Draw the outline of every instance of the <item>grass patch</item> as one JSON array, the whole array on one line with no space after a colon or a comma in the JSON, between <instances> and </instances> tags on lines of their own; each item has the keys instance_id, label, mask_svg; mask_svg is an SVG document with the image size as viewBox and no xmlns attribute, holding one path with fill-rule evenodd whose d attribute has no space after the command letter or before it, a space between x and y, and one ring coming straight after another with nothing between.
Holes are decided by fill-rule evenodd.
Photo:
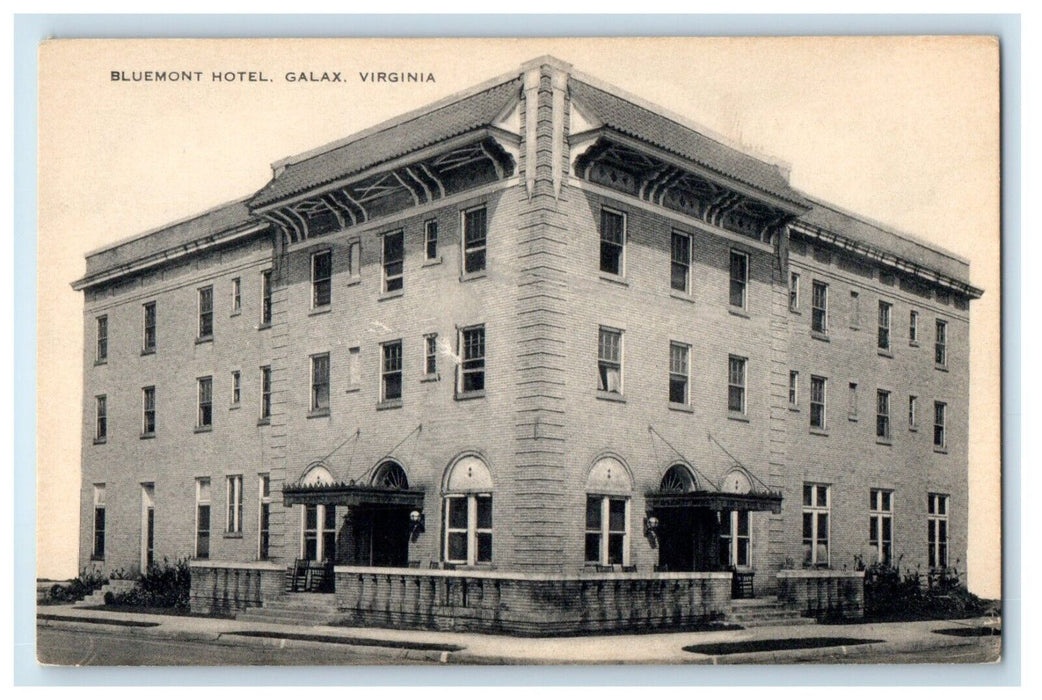
<instances>
[{"instance_id":1,"label":"grass patch","mask_svg":"<svg viewBox=\"0 0 1042 700\"><path fill-rule=\"evenodd\" d=\"M223 636L239 636L259 638L284 639L348 645L367 646L425 651L454 652L462 650L466 647L457 645L390 640L356 637L348 637L332 635L310 634L257 630L259 631L244 631L228 632Z\"/></svg>"},{"instance_id":2,"label":"grass patch","mask_svg":"<svg viewBox=\"0 0 1042 700\"><path fill-rule=\"evenodd\" d=\"M823 648L880 643L884 640L862 639L838 637L808 637L804 638L770 639L692 645L683 647L683 651L714 656L735 654Z\"/></svg>"},{"instance_id":3,"label":"grass patch","mask_svg":"<svg viewBox=\"0 0 1042 700\"><path fill-rule=\"evenodd\" d=\"M950 636L963 637L984 637L1001 636L1001 627L976 626L972 627L962 627L948 628L937 630L933 630L933 633Z\"/></svg>"}]
</instances>

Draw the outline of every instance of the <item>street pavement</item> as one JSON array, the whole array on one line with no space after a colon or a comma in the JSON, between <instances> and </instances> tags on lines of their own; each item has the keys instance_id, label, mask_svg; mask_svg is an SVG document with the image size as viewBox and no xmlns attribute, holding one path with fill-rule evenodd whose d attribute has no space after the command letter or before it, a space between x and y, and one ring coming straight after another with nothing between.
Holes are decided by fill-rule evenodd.
<instances>
[{"instance_id":1,"label":"street pavement","mask_svg":"<svg viewBox=\"0 0 1042 700\"><path fill-rule=\"evenodd\" d=\"M334 665L347 664L619 664L892 663L961 661L980 662L999 660L1000 636L976 636L975 631L998 629L998 619L980 619L887 623L809 625L695 632L529 638L487 634L325 626L298 626L198 617L130 613L62 605L38 607L38 659L46 664L105 665L157 663L151 654L161 663L191 665L252 664ZM808 646L820 638L842 638L844 643L821 648L777 649L731 653L726 644L768 640L798 640ZM696 653L684 649L693 645L715 645L713 649ZM939 634L937 630L954 630L963 634ZM90 639L89 651L83 646L82 639Z\"/></svg>"}]
</instances>

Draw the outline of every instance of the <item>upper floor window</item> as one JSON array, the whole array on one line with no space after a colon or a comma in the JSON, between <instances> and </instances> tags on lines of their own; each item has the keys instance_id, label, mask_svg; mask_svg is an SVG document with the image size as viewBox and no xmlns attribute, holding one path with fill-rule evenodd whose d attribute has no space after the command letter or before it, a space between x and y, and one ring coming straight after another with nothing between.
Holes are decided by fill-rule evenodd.
<instances>
[{"instance_id":1,"label":"upper floor window","mask_svg":"<svg viewBox=\"0 0 1042 700\"><path fill-rule=\"evenodd\" d=\"M210 428L212 425L212 377L202 377L197 380L198 396L197 428Z\"/></svg>"},{"instance_id":2,"label":"upper floor window","mask_svg":"<svg viewBox=\"0 0 1042 700\"><path fill-rule=\"evenodd\" d=\"M402 384L403 380L402 365L402 340L396 340L381 345L382 360L381 373L381 401L389 401L400 400L402 396Z\"/></svg>"},{"instance_id":3,"label":"upper floor window","mask_svg":"<svg viewBox=\"0 0 1042 700\"><path fill-rule=\"evenodd\" d=\"M205 339L212 338L214 330L213 323L213 290L212 286L209 286L198 289L198 335L199 339Z\"/></svg>"},{"instance_id":4,"label":"upper floor window","mask_svg":"<svg viewBox=\"0 0 1042 700\"><path fill-rule=\"evenodd\" d=\"M261 374L261 396L260 419L267 422L271 415L271 370L270 366L263 366L260 368Z\"/></svg>"},{"instance_id":5,"label":"upper floor window","mask_svg":"<svg viewBox=\"0 0 1042 700\"><path fill-rule=\"evenodd\" d=\"M789 406L794 408L798 406L798 394L799 372L794 370L790 370L789 375L788 400Z\"/></svg>"},{"instance_id":6,"label":"upper floor window","mask_svg":"<svg viewBox=\"0 0 1042 700\"><path fill-rule=\"evenodd\" d=\"M731 355L728 361L728 405L729 411L744 414L746 410L746 369L747 359Z\"/></svg>"},{"instance_id":7,"label":"upper floor window","mask_svg":"<svg viewBox=\"0 0 1042 700\"><path fill-rule=\"evenodd\" d=\"M149 353L155 352L156 348L157 331L156 326L156 302L149 302L143 305L143 312L144 316L143 323L143 353Z\"/></svg>"},{"instance_id":8,"label":"upper floor window","mask_svg":"<svg viewBox=\"0 0 1042 700\"><path fill-rule=\"evenodd\" d=\"M730 254L730 277L729 298L731 306L744 309L746 304L748 277L748 254L731 249Z\"/></svg>"},{"instance_id":9,"label":"upper floor window","mask_svg":"<svg viewBox=\"0 0 1042 700\"><path fill-rule=\"evenodd\" d=\"M108 351L108 320L107 315L103 315L96 318L96 363L103 363L107 361Z\"/></svg>"},{"instance_id":10,"label":"upper floor window","mask_svg":"<svg viewBox=\"0 0 1042 700\"><path fill-rule=\"evenodd\" d=\"M458 392L463 393L483 391L485 387L485 329L483 325L460 329L459 342L460 370Z\"/></svg>"},{"instance_id":11,"label":"upper floor window","mask_svg":"<svg viewBox=\"0 0 1042 700\"><path fill-rule=\"evenodd\" d=\"M618 394L622 394L622 330L600 327L599 331L598 352L598 387L600 391Z\"/></svg>"},{"instance_id":12,"label":"upper floor window","mask_svg":"<svg viewBox=\"0 0 1042 700\"><path fill-rule=\"evenodd\" d=\"M828 566L829 562L830 518L830 486L822 484L805 483L803 489L803 532L804 564L811 566Z\"/></svg>"},{"instance_id":13,"label":"upper floor window","mask_svg":"<svg viewBox=\"0 0 1042 700\"><path fill-rule=\"evenodd\" d=\"M928 497L928 564L931 569L938 568L946 568L948 564L948 527L949 495L930 493Z\"/></svg>"},{"instance_id":14,"label":"upper floor window","mask_svg":"<svg viewBox=\"0 0 1042 700\"><path fill-rule=\"evenodd\" d=\"M936 327L935 352L935 363L939 366L947 366L947 323L942 320L936 320Z\"/></svg>"},{"instance_id":15,"label":"upper floor window","mask_svg":"<svg viewBox=\"0 0 1042 700\"><path fill-rule=\"evenodd\" d=\"M463 252L463 273L467 274L480 272L486 270L487 236L487 213L485 207L480 207L463 212L462 219L463 234L462 238Z\"/></svg>"},{"instance_id":16,"label":"upper floor window","mask_svg":"<svg viewBox=\"0 0 1042 700\"><path fill-rule=\"evenodd\" d=\"M105 483L94 484L94 503L93 536L92 559L100 560L105 558L105 541L106 519L105 494Z\"/></svg>"},{"instance_id":17,"label":"upper floor window","mask_svg":"<svg viewBox=\"0 0 1042 700\"><path fill-rule=\"evenodd\" d=\"M104 442L107 438L107 399L106 395L100 395L95 397L96 410L95 434L94 438L96 442Z\"/></svg>"},{"instance_id":18,"label":"upper floor window","mask_svg":"<svg viewBox=\"0 0 1042 700\"><path fill-rule=\"evenodd\" d=\"M260 321L262 327L270 325L272 318L272 295L271 282L272 270L264 270L261 274L261 317Z\"/></svg>"},{"instance_id":19,"label":"upper floor window","mask_svg":"<svg viewBox=\"0 0 1042 700\"><path fill-rule=\"evenodd\" d=\"M242 475L229 475L226 480L227 485L226 496L227 513L226 522L226 532L234 534L241 534L242 530L243 500L242 485L243 487L243 479Z\"/></svg>"},{"instance_id":20,"label":"upper floor window","mask_svg":"<svg viewBox=\"0 0 1042 700\"><path fill-rule=\"evenodd\" d=\"M231 290L232 294L231 303L231 315L235 315L241 312L241 278L236 277L232 279L232 286Z\"/></svg>"},{"instance_id":21,"label":"upper floor window","mask_svg":"<svg viewBox=\"0 0 1042 700\"><path fill-rule=\"evenodd\" d=\"M311 255L312 308L320 308L330 305L332 288L332 250L323 250Z\"/></svg>"},{"instance_id":22,"label":"upper floor window","mask_svg":"<svg viewBox=\"0 0 1042 700\"><path fill-rule=\"evenodd\" d=\"M625 214L602 208L600 226L600 271L618 276L622 276L624 272L624 256L626 236Z\"/></svg>"},{"instance_id":23,"label":"upper floor window","mask_svg":"<svg viewBox=\"0 0 1042 700\"><path fill-rule=\"evenodd\" d=\"M908 402L908 424L910 430L916 430L918 423L917 396L910 394Z\"/></svg>"},{"instance_id":24,"label":"upper floor window","mask_svg":"<svg viewBox=\"0 0 1042 700\"><path fill-rule=\"evenodd\" d=\"M856 329L860 327L860 295L858 291L852 290L850 293L850 327Z\"/></svg>"},{"instance_id":25,"label":"upper floor window","mask_svg":"<svg viewBox=\"0 0 1042 700\"><path fill-rule=\"evenodd\" d=\"M870 546L874 553L876 562L883 564L891 564L893 551L893 534L892 529L893 507L893 491L881 489L870 489Z\"/></svg>"},{"instance_id":26,"label":"upper floor window","mask_svg":"<svg viewBox=\"0 0 1042 700\"><path fill-rule=\"evenodd\" d=\"M812 375L810 387L810 427L816 429L825 430L827 425L826 419L827 399L827 378Z\"/></svg>"},{"instance_id":27,"label":"upper floor window","mask_svg":"<svg viewBox=\"0 0 1042 700\"><path fill-rule=\"evenodd\" d=\"M812 282L812 331L823 334L828 333L828 284L815 280Z\"/></svg>"},{"instance_id":28,"label":"upper floor window","mask_svg":"<svg viewBox=\"0 0 1042 700\"><path fill-rule=\"evenodd\" d=\"M430 377L437 375L437 333L431 333L424 336L424 345L423 372L425 376Z\"/></svg>"},{"instance_id":29,"label":"upper floor window","mask_svg":"<svg viewBox=\"0 0 1042 700\"><path fill-rule=\"evenodd\" d=\"M878 310L878 333L877 344L879 349L884 350L889 350L891 345L891 340L890 333L892 304L884 301L879 301Z\"/></svg>"},{"instance_id":30,"label":"upper floor window","mask_svg":"<svg viewBox=\"0 0 1042 700\"><path fill-rule=\"evenodd\" d=\"M854 382L850 382L848 386L848 418L853 421L858 419L858 384Z\"/></svg>"},{"instance_id":31,"label":"upper floor window","mask_svg":"<svg viewBox=\"0 0 1042 700\"><path fill-rule=\"evenodd\" d=\"M918 344L918 312L914 310L911 310L909 316L909 340L910 344Z\"/></svg>"},{"instance_id":32,"label":"upper floor window","mask_svg":"<svg viewBox=\"0 0 1042 700\"><path fill-rule=\"evenodd\" d=\"M311 356L311 412L318 412L328 411L330 406L330 357L328 353Z\"/></svg>"},{"instance_id":33,"label":"upper floor window","mask_svg":"<svg viewBox=\"0 0 1042 700\"><path fill-rule=\"evenodd\" d=\"M231 372L232 383L231 402L232 407L235 407L239 405L241 397L241 376L240 371L235 370Z\"/></svg>"},{"instance_id":34,"label":"upper floor window","mask_svg":"<svg viewBox=\"0 0 1042 700\"><path fill-rule=\"evenodd\" d=\"M946 448L946 404L938 401L934 403L934 432L933 443L935 448L942 449Z\"/></svg>"},{"instance_id":35,"label":"upper floor window","mask_svg":"<svg viewBox=\"0 0 1042 700\"><path fill-rule=\"evenodd\" d=\"M877 438L887 441L890 440L891 435L890 422L890 392L883 390L877 390L876 432Z\"/></svg>"},{"instance_id":36,"label":"upper floor window","mask_svg":"<svg viewBox=\"0 0 1042 700\"><path fill-rule=\"evenodd\" d=\"M404 268L404 232L400 230L383 235L382 241L382 264L383 268L384 292L392 292L402 290L404 286L403 272Z\"/></svg>"},{"instance_id":37,"label":"upper floor window","mask_svg":"<svg viewBox=\"0 0 1042 700\"><path fill-rule=\"evenodd\" d=\"M691 236L673 230L671 238L671 289L685 293L689 293L690 289Z\"/></svg>"},{"instance_id":38,"label":"upper floor window","mask_svg":"<svg viewBox=\"0 0 1042 700\"><path fill-rule=\"evenodd\" d=\"M142 404L143 412L142 435L154 435L156 428L155 386L149 386L142 389Z\"/></svg>"},{"instance_id":39,"label":"upper floor window","mask_svg":"<svg viewBox=\"0 0 1042 700\"><path fill-rule=\"evenodd\" d=\"M690 346L680 343L670 342L669 390L669 399L670 403L685 405L689 403L689 360Z\"/></svg>"},{"instance_id":40,"label":"upper floor window","mask_svg":"<svg viewBox=\"0 0 1042 700\"><path fill-rule=\"evenodd\" d=\"M424 242L425 260L430 261L435 261L438 257L438 220L427 220L424 225Z\"/></svg>"},{"instance_id":41,"label":"upper floor window","mask_svg":"<svg viewBox=\"0 0 1042 700\"><path fill-rule=\"evenodd\" d=\"M800 274L796 272L790 272L789 281L789 310L794 312L798 311L800 299L799 291L800 285Z\"/></svg>"}]
</instances>

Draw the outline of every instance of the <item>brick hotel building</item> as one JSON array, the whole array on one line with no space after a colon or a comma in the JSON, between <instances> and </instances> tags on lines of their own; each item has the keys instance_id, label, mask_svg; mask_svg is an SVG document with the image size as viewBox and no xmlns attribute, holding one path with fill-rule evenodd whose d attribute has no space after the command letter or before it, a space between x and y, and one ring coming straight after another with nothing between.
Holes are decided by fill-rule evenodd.
<instances>
[{"instance_id":1,"label":"brick hotel building","mask_svg":"<svg viewBox=\"0 0 1042 700\"><path fill-rule=\"evenodd\" d=\"M275 163L271 181L254 195L88 254L85 276L72 285L86 295L80 555L81 565L137 571L164 558L192 557L194 609L258 612L296 597L352 622L537 632L646 627L714 617L735 597L779 595L796 605L827 608L846 595L856 602L857 562L889 561L929 571L966 563L969 302L983 293L970 285L967 261L792 189L784 169L723 144L659 110L546 56L510 74L325 147Z\"/></svg>"}]
</instances>

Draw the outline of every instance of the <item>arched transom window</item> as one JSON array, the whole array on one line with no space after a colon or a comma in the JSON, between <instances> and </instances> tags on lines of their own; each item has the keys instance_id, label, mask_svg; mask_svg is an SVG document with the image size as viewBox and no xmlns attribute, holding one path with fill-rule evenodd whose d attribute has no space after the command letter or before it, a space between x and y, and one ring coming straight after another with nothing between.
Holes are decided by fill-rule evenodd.
<instances>
[{"instance_id":1,"label":"arched transom window","mask_svg":"<svg viewBox=\"0 0 1042 700\"><path fill-rule=\"evenodd\" d=\"M674 493L685 493L697 490L695 480L689 468L683 464L675 464L666 471L661 480L659 490L663 492Z\"/></svg>"},{"instance_id":2,"label":"arched transom window","mask_svg":"<svg viewBox=\"0 0 1042 700\"><path fill-rule=\"evenodd\" d=\"M378 467L373 478L373 485L381 488L392 489L409 489L408 479L404 469L399 463L392 460L387 460Z\"/></svg>"},{"instance_id":3,"label":"arched transom window","mask_svg":"<svg viewBox=\"0 0 1042 700\"><path fill-rule=\"evenodd\" d=\"M493 484L491 474L485 462L477 456L467 455L455 461L447 472L444 484L444 536L443 559L447 563L470 565L491 563L493 554L492 509L492 496Z\"/></svg>"},{"instance_id":4,"label":"arched transom window","mask_svg":"<svg viewBox=\"0 0 1042 700\"><path fill-rule=\"evenodd\" d=\"M585 561L590 565L629 565L630 513L630 495L632 491L632 480L628 470L618 458L606 456L597 460L591 469L586 483Z\"/></svg>"}]
</instances>

